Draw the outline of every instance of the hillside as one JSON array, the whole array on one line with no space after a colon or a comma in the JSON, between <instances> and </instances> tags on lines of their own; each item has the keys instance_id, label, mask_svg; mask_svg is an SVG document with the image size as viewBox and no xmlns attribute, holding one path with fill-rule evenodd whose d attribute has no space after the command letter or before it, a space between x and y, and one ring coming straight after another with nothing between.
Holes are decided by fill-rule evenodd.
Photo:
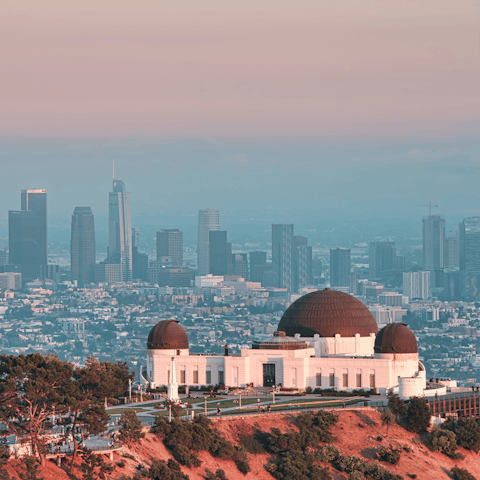
<instances>
[{"instance_id":1,"label":"hillside","mask_svg":"<svg viewBox=\"0 0 480 480\"><path fill-rule=\"evenodd\" d=\"M451 478L447 472L455 465L468 470L474 475L480 471L480 456L461 448L458 450L465 455L465 459L454 461L442 454L430 451L427 446L420 442L420 437L408 432L396 425L389 428L388 437L381 442L377 441L377 436L386 434L386 427L381 427L380 414L376 411L364 409L339 411L339 422L330 429L337 440L333 443L346 455L354 455L373 461L375 451L382 446L410 447L411 452L403 451L398 465L381 462L384 467L407 478L407 474L416 474L418 479L446 480ZM238 444L240 435L253 433L254 425L262 431L269 431L274 427L279 429L284 433L288 431L298 431L296 424L296 414L264 414L266 415L240 418L213 419L215 426L226 439ZM232 460L214 458L206 452L199 452L198 456L203 463L200 467L191 469L182 466L182 471L193 480L204 479L208 471L213 472L223 468L229 480L254 479L273 479L264 467L277 458L270 454L248 455L251 471L246 475L240 474ZM117 467L111 478L117 479L125 475L131 477L138 472L137 465L141 464L148 466L156 459L167 460L172 457L160 439L149 432L143 440L129 449L124 447L124 453L132 455L134 459L122 457L121 453L114 454L114 463L124 461L126 465L122 468ZM50 461L39 471L45 480L69 480L65 472ZM19 460L12 460L0 473L0 480L7 480L19 479L18 472L21 468ZM325 464L330 470L333 480L346 480L347 474L336 471L330 464Z\"/></svg>"}]
</instances>

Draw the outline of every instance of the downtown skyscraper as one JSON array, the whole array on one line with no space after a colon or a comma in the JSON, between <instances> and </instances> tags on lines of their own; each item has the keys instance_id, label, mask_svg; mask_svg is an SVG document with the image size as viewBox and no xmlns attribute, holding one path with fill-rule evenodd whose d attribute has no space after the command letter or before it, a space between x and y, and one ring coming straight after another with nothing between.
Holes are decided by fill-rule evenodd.
<instances>
[{"instance_id":1,"label":"downtown skyscraper","mask_svg":"<svg viewBox=\"0 0 480 480\"><path fill-rule=\"evenodd\" d=\"M156 255L157 261L162 261L162 257L168 257L172 265L179 266L183 266L183 233L178 229L162 229L156 233Z\"/></svg>"},{"instance_id":2,"label":"downtown skyscraper","mask_svg":"<svg viewBox=\"0 0 480 480\"><path fill-rule=\"evenodd\" d=\"M351 275L351 250L344 248L338 248L334 249L330 249L330 284L332 288L337 287L350 287L352 278Z\"/></svg>"},{"instance_id":3,"label":"downtown skyscraper","mask_svg":"<svg viewBox=\"0 0 480 480\"><path fill-rule=\"evenodd\" d=\"M47 191L44 189L30 189L21 191L21 211L9 211L9 263L17 266L22 276L23 281L30 281L39 277L40 271L40 267L47 264Z\"/></svg>"},{"instance_id":4,"label":"downtown skyscraper","mask_svg":"<svg viewBox=\"0 0 480 480\"><path fill-rule=\"evenodd\" d=\"M197 256L197 275L200 276L206 275L210 273L210 249L209 245L210 239L210 231L215 231L220 230L219 221L219 211L214 209L199 210L198 223L198 233Z\"/></svg>"},{"instance_id":5,"label":"downtown skyscraper","mask_svg":"<svg viewBox=\"0 0 480 480\"><path fill-rule=\"evenodd\" d=\"M294 266L294 250L295 246L294 241L294 224L272 224L272 270L274 286L280 288L286 288L289 294L295 292Z\"/></svg>"},{"instance_id":6,"label":"downtown skyscraper","mask_svg":"<svg viewBox=\"0 0 480 480\"><path fill-rule=\"evenodd\" d=\"M71 277L72 281L77 281L77 286L82 287L95 282L95 256L96 252L95 243L95 238L94 217L90 207L76 207L72 216L71 231Z\"/></svg>"},{"instance_id":7,"label":"downtown skyscraper","mask_svg":"<svg viewBox=\"0 0 480 480\"><path fill-rule=\"evenodd\" d=\"M480 216L465 218L459 225L459 257L460 279L460 287L462 299L466 301L476 301L480 300Z\"/></svg>"},{"instance_id":8,"label":"downtown skyscraper","mask_svg":"<svg viewBox=\"0 0 480 480\"><path fill-rule=\"evenodd\" d=\"M122 281L130 281L132 278L132 238L131 215L130 193L126 192L125 186L122 181L113 179L113 191L109 193L109 234L108 263L120 265Z\"/></svg>"},{"instance_id":9,"label":"downtown skyscraper","mask_svg":"<svg viewBox=\"0 0 480 480\"><path fill-rule=\"evenodd\" d=\"M444 269L444 250L445 228L445 218L441 215L430 215L423 218L423 255L424 271L432 271L432 283L436 285L434 272L438 272Z\"/></svg>"}]
</instances>

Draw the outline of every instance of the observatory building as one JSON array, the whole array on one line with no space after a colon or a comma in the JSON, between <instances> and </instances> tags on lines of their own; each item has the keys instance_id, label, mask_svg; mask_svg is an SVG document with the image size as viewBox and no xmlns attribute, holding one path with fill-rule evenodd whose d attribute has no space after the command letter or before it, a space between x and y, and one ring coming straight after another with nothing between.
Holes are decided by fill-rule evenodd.
<instances>
[{"instance_id":1,"label":"observatory building","mask_svg":"<svg viewBox=\"0 0 480 480\"><path fill-rule=\"evenodd\" d=\"M444 393L441 388L427 389L425 368L419 361L416 337L406 324L400 323L389 324L379 331L375 319L364 304L349 294L328 289L304 295L290 305L283 315L273 336L263 341L254 341L250 348L241 349L239 355L230 355L226 346L225 355L194 355L189 353L188 337L184 328L175 320L162 320L150 331L147 344L147 366L142 368L141 380L153 388L169 384L171 364L177 365L175 378L179 385L193 386L222 384L231 388L250 386L259 387L280 387L304 390L308 387L351 391L357 389L375 389L382 394L394 392L405 398L413 396L426 396Z\"/></svg>"}]
</instances>

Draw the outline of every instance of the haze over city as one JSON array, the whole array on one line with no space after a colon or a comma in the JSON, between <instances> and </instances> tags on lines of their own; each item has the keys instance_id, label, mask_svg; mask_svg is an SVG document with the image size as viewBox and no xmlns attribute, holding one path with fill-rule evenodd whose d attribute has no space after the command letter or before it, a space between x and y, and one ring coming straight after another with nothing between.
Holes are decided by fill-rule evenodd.
<instances>
[{"instance_id":1,"label":"haze over city","mask_svg":"<svg viewBox=\"0 0 480 480\"><path fill-rule=\"evenodd\" d=\"M183 480L298 479L400 480L404 478L471 480L480 469L480 161L480 13L478 0L349 0L181 1L149 0L5 1L0 9L0 479L50 479Z\"/></svg>"}]
</instances>

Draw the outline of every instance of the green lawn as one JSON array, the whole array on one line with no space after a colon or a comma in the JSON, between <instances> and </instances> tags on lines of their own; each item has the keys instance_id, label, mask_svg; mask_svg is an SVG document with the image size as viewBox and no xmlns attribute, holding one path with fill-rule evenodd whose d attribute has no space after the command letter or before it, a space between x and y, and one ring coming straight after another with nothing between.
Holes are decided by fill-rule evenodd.
<instances>
[{"instance_id":1,"label":"green lawn","mask_svg":"<svg viewBox=\"0 0 480 480\"><path fill-rule=\"evenodd\" d=\"M340 402L340 403L352 401L352 397L336 397L338 398L326 400L325 398L304 398L292 400L293 399L287 400L283 399L279 401L276 400L276 404L295 403L295 404L304 403L316 403L320 402L324 403L333 402Z\"/></svg>"},{"instance_id":2,"label":"green lawn","mask_svg":"<svg viewBox=\"0 0 480 480\"><path fill-rule=\"evenodd\" d=\"M355 399L353 400L349 400L344 402L340 401L330 402L321 401L305 402L291 402L292 407L289 407L286 403L271 405L271 411L286 411L302 409L321 408L337 407L343 405L350 406L363 401L364 400ZM223 413L226 415L236 415L241 414L256 413L257 409L252 406L251 408L238 410L233 410ZM215 415L210 414L211 417ZM292 406L294 405L299 405L297 406ZM243 401L242 404L243 407Z\"/></svg>"},{"instance_id":3,"label":"green lawn","mask_svg":"<svg viewBox=\"0 0 480 480\"><path fill-rule=\"evenodd\" d=\"M129 409L135 410L138 412L142 412L146 410L145 408L144 408L132 406L130 407L123 407L111 409L107 410L107 413L110 414L120 414L127 410L131 410Z\"/></svg>"},{"instance_id":4,"label":"green lawn","mask_svg":"<svg viewBox=\"0 0 480 480\"><path fill-rule=\"evenodd\" d=\"M234 400L238 400L238 397L230 399L221 401L214 403L207 404L209 408L229 408L234 407L239 405L237 401L234 404ZM242 398L242 406L249 405L257 403L257 398ZM265 398L260 398L260 401L263 402L271 401L270 397ZM217 399L211 399L214 401Z\"/></svg>"}]
</instances>

